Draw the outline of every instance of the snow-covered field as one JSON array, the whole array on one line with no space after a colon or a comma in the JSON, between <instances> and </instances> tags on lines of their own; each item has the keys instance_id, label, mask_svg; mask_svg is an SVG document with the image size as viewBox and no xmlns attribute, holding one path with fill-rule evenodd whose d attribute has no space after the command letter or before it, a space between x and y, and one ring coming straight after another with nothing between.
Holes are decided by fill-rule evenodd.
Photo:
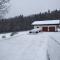
<instances>
[{"instance_id":1,"label":"snow-covered field","mask_svg":"<svg viewBox=\"0 0 60 60\"><path fill-rule=\"evenodd\" d=\"M52 45L50 44L53 39L52 37L54 37L56 40L57 38L60 39L59 34L60 36L60 32L56 32L52 33L54 32L50 33L52 32L47 33L45 32L41 32L37 34L29 34L28 31L24 31L26 32L20 32L17 34L11 37L12 36L8 36L10 35L10 33L5 35L9 37L4 38L1 38L2 34L0 36L0 60L48 60L47 51L48 50L49 55L50 53L49 57L52 59L53 59L52 55L53 53L54 56L54 52L52 53L53 52L49 50L52 50L50 49ZM55 34L56 36L57 37L54 36Z\"/></svg>"}]
</instances>

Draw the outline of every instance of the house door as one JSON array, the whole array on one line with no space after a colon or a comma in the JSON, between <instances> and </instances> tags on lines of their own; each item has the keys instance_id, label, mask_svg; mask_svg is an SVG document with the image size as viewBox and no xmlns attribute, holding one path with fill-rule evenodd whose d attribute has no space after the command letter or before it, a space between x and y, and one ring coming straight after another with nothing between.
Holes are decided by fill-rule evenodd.
<instances>
[{"instance_id":1,"label":"house door","mask_svg":"<svg viewBox=\"0 0 60 60\"><path fill-rule=\"evenodd\" d=\"M44 27L43 26L42 31L48 32L48 27Z\"/></svg>"},{"instance_id":2,"label":"house door","mask_svg":"<svg viewBox=\"0 0 60 60\"><path fill-rule=\"evenodd\" d=\"M56 31L55 30L55 27L49 27L49 31L52 32Z\"/></svg>"}]
</instances>

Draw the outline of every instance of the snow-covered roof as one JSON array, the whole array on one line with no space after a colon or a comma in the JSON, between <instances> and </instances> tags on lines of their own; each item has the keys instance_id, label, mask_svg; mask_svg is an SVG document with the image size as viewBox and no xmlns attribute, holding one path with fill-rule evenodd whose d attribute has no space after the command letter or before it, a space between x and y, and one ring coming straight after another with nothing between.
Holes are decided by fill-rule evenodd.
<instances>
[{"instance_id":1,"label":"snow-covered roof","mask_svg":"<svg viewBox=\"0 0 60 60\"><path fill-rule=\"evenodd\" d=\"M38 25L49 24L59 24L59 22L60 20L46 20L44 21L35 21L31 24L34 25Z\"/></svg>"}]
</instances>

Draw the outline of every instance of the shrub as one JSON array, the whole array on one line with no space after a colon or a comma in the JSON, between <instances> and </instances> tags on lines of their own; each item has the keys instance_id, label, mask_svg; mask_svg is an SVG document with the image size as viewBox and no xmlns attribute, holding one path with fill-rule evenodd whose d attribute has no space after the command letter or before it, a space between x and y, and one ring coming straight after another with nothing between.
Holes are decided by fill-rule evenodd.
<instances>
[{"instance_id":1,"label":"shrub","mask_svg":"<svg viewBox=\"0 0 60 60\"><path fill-rule=\"evenodd\" d=\"M12 32L10 36L12 36L18 33L16 32Z\"/></svg>"},{"instance_id":2,"label":"shrub","mask_svg":"<svg viewBox=\"0 0 60 60\"><path fill-rule=\"evenodd\" d=\"M2 36L2 38L6 38L6 36Z\"/></svg>"}]
</instances>

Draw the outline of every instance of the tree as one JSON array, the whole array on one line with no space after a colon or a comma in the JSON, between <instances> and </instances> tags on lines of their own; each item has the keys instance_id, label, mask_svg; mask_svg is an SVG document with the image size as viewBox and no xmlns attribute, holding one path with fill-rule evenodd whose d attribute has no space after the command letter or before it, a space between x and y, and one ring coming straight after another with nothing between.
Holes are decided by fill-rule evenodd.
<instances>
[{"instance_id":1,"label":"tree","mask_svg":"<svg viewBox=\"0 0 60 60\"><path fill-rule=\"evenodd\" d=\"M8 2L11 0L0 0L0 19L4 18L4 16L8 11Z\"/></svg>"}]
</instances>

